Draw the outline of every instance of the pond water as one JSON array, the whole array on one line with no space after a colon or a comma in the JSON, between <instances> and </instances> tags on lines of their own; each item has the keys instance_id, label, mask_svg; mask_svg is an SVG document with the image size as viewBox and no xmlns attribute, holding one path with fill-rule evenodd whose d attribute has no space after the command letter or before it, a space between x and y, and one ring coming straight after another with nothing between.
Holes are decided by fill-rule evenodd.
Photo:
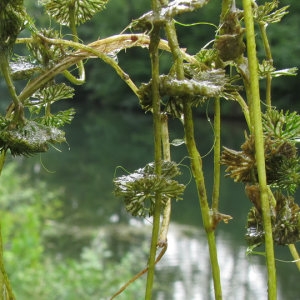
<instances>
[{"instance_id":1,"label":"pond water","mask_svg":"<svg viewBox=\"0 0 300 300\"><path fill-rule=\"evenodd\" d=\"M135 113L100 111L92 113L79 115L67 131L68 144L61 147L64 152L60 153L54 150L40 157L29 158L24 165L25 170L30 169L33 174L48 181L52 188L64 188L64 223L81 228L91 227L100 232L95 240L110 240L110 250L114 253L117 263L120 256L124 255L123 251L131 251L131 247L135 247L135 252L140 245L146 264L147 256L146 251L151 231L150 220L131 219L124 210L121 200L114 197L112 181L113 177L122 175L141 167L153 159L152 123L150 114L145 116L144 112ZM189 163L184 146L173 148L172 160L182 163L182 175L178 181L188 184L183 201L172 203L172 222L168 238L168 250L157 266L155 300L185 299L206 300L213 299L213 291L207 247L203 231L198 201L188 165ZM224 299L267 299L266 283L267 279L263 256L246 256L245 225L248 211L251 206L245 195L242 185L233 183L229 178L222 178L220 204L221 212L232 215L233 219L229 224L220 224L216 232L221 273L223 284ZM198 118L196 134L200 150L204 156L204 166L209 197L211 195L212 169L212 154L213 134L210 122L205 118ZM278 270L279 294L278 299L286 300L298 298L300 293L299 274L294 264L277 261ZM223 144L229 147L238 149L244 133L242 123L225 123L223 127ZM68 242L58 242L56 251L63 251L68 255L75 256L79 254L83 246L96 241L85 239L75 247ZM122 234L126 228L138 231L143 227L143 234L139 235L133 246ZM176 120L170 120L171 139L184 137L181 126ZM276 247L276 258L289 261L293 259L285 247ZM41 165L40 159L46 168L56 173L49 173ZM118 299L129 299L121 295ZM138 280L146 281L144 277ZM114 231L110 231L113 225Z\"/></svg>"}]
</instances>

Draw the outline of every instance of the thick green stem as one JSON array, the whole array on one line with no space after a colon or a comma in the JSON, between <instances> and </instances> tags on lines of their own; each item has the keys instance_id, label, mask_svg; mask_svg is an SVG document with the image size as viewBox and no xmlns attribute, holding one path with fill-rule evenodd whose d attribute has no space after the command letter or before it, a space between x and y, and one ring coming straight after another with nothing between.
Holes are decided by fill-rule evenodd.
<instances>
[{"instance_id":1,"label":"thick green stem","mask_svg":"<svg viewBox=\"0 0 300 300\"><path fill-rule=\"evenodd\" d=\"M161 139L161 116L160 105L159 82L159 54L158 47L160 38L159 35L160 28L155 26L154 27L151 33L151 37L149 49L151 61L152 77L152 95L153 111L154 133L154 142L155 150L154 148L155 164L155 171L157 175L161 175L161 162L162 158L161 147L162 146ZM160 225L161 201L161 194L157 192L155 199L155 205L153 219L152 237L151 244L148 266L147 280L145 296L145 300L152 300L152 293L154 278L155 267L156 253L157 248Z\"/></svg>"},{"instance_id":2,"label":"thick green stem","mask_svg":"<svg viewBox=\"0 0 300 300\"><path fill-rule=\"evenodd\" d=\"M255 150L259 183L261 196L261 204L265 235L266 260L268 275L268 300L275 300L277 296L276 270L275 265L273 241L272 233L271 214L266 177L264 147L264 142L261 113L259 88L258 75L258 65L256 51L255 33L254 28L251 0L243 0L244 16L246 28L247 46L248 59L249 63L250 83L251 99L248 101L251 102L250 109L251 110L250 114L252 119L251 122L253 128L255 140Z\"/></svg>"}]
</instances>

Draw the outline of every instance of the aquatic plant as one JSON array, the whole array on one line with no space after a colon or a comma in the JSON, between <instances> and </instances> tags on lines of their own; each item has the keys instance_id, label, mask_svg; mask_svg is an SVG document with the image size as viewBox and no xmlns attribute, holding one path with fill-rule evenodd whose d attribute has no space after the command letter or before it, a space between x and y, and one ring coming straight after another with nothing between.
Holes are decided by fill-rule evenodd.
<instances>
[{"instance_id":1,"label":"aquatic plant","mask_svg":"<svg viewBox=\"0 0 300 300\"><path fill-rule=\"evenodd\" d=\"M152 113L154 146L152 162L130 174L114 178L115 194L124 200L126 210L134 216L153 218L152 236L147 267L129 281L113 298L141 275L147 272L145 299L152 299L155 266L167 249L167 233L171 215L171 199L181 199L185 186L174 179L180 174L178 163L172 161L168 131L168 118L177 118L183 127L185 136L181 144L185 144L189 155L192 174L197 188L200 210L207 240L214 286L215 299L222 299L222 288L215 232L220 221L228 222L232 216L219 212L220 179L221 175L220 164L227 164L227 175L245 184L246 193L253 205L248 215L246 236L251 249L259 244L265 244L269 299L276 299L276 281L274 243L282 245L288 244L295 258L298 252L290 244L300 240L299 209L292 196L299 184L299 160L296 146L299 139L300 118L297 113L280 111L272 107L271 78L285 75L292 76L296 74L296 68L277 70L274 66L266 29L268 24L279 22L288 12L288 6L278 8L279 3L275 0L259 5L250 0L243 0L242 10L237 8L234 0L223 0L219 24L211 43L204 46L200 45L198 53L190 56L185 49L180 48L174 19L179 15L196 11L209 4L209 0L151 0L151 10L131 22L122 33L95 41L87 45L82 42L76 28L91 19L94 15L103 10L108 1L48 0L40 1L50 18L69 29L72 39L68 39L59 31L48 29L39 29L26 11L23 1L6 0L0 3L0 68L11 98L5 114L0 116L0 131L1 171L7 154L28 156L48 150L49 145L65 142L65 135L62 127L72 121L75 111L70 109L53 114L52 105L57 101L74 97L74 89L64 83L56 83L55 77L61 73L71 84L78 85L85 83L84 60L98 58L107 63L130 88L137 97L141 108ZM208 199L202 158L196 142L193 111L210 100L214 102L214 180L212 200ZM245 134L245 140L239 151L224 147L221 156L221 109L220 102L233 101L240 105L248 127ZM116 59L117 53L132 47L148 48L151 67L151 78L138 87L128 74L124 72ZM1 292L8 299L15 299L0 254ZM266 57L260 62L256 52L255 23L260 30ZM170 53L171 61L168 74L160 74L160 50ZM261 109L259 79L266 79L266 112ZM14 47L17 43L29 51L29 55L23 57L14 54ZM17 94L15 80L22 80L26 82L21 92ZM27 37L19 37L22 31L27 32Z\"/></svg>"}]
</instances>

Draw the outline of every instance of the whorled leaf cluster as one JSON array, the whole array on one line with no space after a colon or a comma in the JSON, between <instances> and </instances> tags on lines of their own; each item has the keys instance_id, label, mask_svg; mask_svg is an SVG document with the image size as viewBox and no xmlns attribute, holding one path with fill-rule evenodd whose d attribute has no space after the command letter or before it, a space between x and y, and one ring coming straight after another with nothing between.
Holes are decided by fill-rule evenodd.
<instances>
[{"instance_id":1,"label":"whorled leaf cluster","mask_svg":"<svg viewBox=\"0 0 300 300\"><path fill-rule=\"evenodd\" d=\"M187 101L191 102L193 106L197 106L202 103L204 103L207 99L222 96L226 97L231 91L235 89L230 83L228 77L225 76L225 72L223 69L209 70L199 70L194 66L190 64L186 64L185 69L185 75L187 77L183 80L179 80L171 74L169 75L161 75L160 78L159 90L161 98L166 100L165 107L165 111L173 116L178 117L182 114L182 107L183 101ZM139 94L140 103L143 109L148 110L152 110L152 81L141 85L138 92Z\"/></svg>"},{"instance_id":2,"label":"whorled leaf cluster","mask_svg":"<svg viewBox=\"0 0 300 300\"><path fill-rule=\"evenodd\" d=\"M286 190L290 192L295 192L296 187L300 184L300 162L297 151L296 142L300 134L300 116L295 112L292 113L274 110L270 110L263 115L263 121L264 143L267 183L272 187ZM245 135L245 141L241 147L241 152L224 147L221 159L221 163L227 166L226 172L228 176L232 177L237 182L250 183L254 183L258 181L256 164L254 139L253 135Z\"/></svg>"},{"instance_id":3,"label":"whorled leaf cluster","mask_svg":"<svg viewBox=\"0 0 300 300\"><path fill-rule=\"evenodd\" d=\"M66 142L64 132L55 127L47 126L38 123L34 121L26 121L23 125L15 126L13 123L9 122L3 118L1 118L0 125L0 150L3 151L9 150L13 156L20 155L28 156L33 154L42 152L46 152L51 144Z\"/></svg>"},{"instance_id":4,"label":"whorled leaf cluster","mask_svg":"<svg viewBox=\"0 0 300 300\"><path fill-rule=\"evenodd\" d=\"M266 2L263 4L258 6L254 6L253 12L254 16L254 20L258 23L265 24L276 23L280 22L283 17L287 14L288 14L288 10L289 6L285 6L278 9L279 2L278 0L274 0L270 2Z\"/></svg>"},{"instance_id":5,"label":"whorled leaf cluster","mask_svg":"<svg viewBox=\"0 0 300 300\"><path fill-rule=\"evenodd\" d=\"M290 196L285 196L279 191L274 191L274 197L276 201L276 206L272 207L271 214L272 229L273 239L276 244L281 245L291 244L300 240L300 207L294 202L294 198ZM264 233L262 215L260 204L260 194L258 185L251 186L246 186L246 192L250 199L254 203L254 207L251 208L248 214L246 238L250 246L251 245L255 245L264 242Z\"/></svg>"},{"instance_id":6,"label":"whorled leaf cluster","mask_svg":"<svg viewBox=\"0 0 300 300\"><path fill-rule=\"evenodd\" d=\"M278 244L286 244L293 243L300 240L300 209L291 196L284 196L295 192L300 183L300 161L296 144L299 140L300 134L300 116L295 112L284 112L273 109L264 113L262 118L263 122L265 162L266 168L267 183L274 191L274 200L270 199L271 211L271 218L274 242ZM246 237L250 245L254 245L263 242L264 238L263 224L260 199L260 193L258 184L257 167L255 156L255 145L253 135L245 135L245 141L241 147L241 151L237 151L224 147L221 158L221 163L227 165L227 176L233 177L234 181L246 183L246 194L254 206L248 214L247 229Z\"/></svg>"},{"instance_id":7,"label":"whorled leaf cluster","mask_svg":"<svg viewBox=\"0 0 300 300\"><path fill-rule=\"evenodd\" d=\"M51 126L59 128L71 122L75 114L75 110L72 108L59 112L55 114L51 113L51 105L55 102L65 99L69 99L73 97L74 93L74 88L69 86L64 83L60 83L58 84L54 83L50 85L40 89L35 93L33 94L31 98L26 100L24 104L28 108L31 115L31 118L40 124L47 126Z\"/></svg>"},{"instance_id":8,"label":"whorled leaf cluster","mask_svg":"<svg viewBox=\"0 0 300 300\"><path fill-rule=\"evenodd\" d=\"M41 0L41 2L44 6L48 14L60 24L70 26L70 15L73 15L75 19L75 24L79 25L89 20L97 13L105 9L105 6L109 0Z\"/></svg>"},{"instance_id":9,"label":"whorled leaf cluster","mask_svg":"<svg viewBox=\"0 0 300 300\"><path fill-rule=\"evenodd\" d=\"M125 203L126 210L134 216L144 217L153 215L155 201L157 194L160 194L163 207L169 199L173 199L180 200L185 187L184 185L179 183L175 180L173 178L180 175L180 171L176 163L168 161L162 161L162 170L161 175L155 174L155 163L150 163L145 166L128 175L121 176L114 179L115 191L116 196L123 198Z\"/></svg>"}]
</instances>

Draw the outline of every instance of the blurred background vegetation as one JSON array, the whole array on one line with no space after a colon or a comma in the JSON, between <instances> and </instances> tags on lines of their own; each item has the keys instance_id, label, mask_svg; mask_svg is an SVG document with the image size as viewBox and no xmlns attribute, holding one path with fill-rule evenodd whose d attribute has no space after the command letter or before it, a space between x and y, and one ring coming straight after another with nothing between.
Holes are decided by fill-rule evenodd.
<instances>
[{"instance_id":1,"label":"blurred background vegetation","mask_svg":"<svg viewBox=\"0 0 300 300\"><path fill-rule=\"evenodd\" d=\"M143 268L146 261L146 245L136 245L119 254L114 252L117 248L116 242L102 237L99 227L116 222L130 222L128 217L112 194L112 179L118 165L124 166L131 171L144 165L152 159L151 115L147 115L139 108L138 99L108 66L99 60L86 61L87 84L76 88L76 94L73 100L60 105L75 107L77 112L74 122L66 130L69 145L62 146L63 154L53 150L46 154L26 159L9 158L0 179L0 203L2 230L5 246L5 257L9 275L18 299L105 299L136 272ZM150 1L111 0L103 12L79 28L80 39L85 43L120 33L132 20L137 18L149 9ZM281 0L281 5L290 5L291 14L287 15L280 24L271 25L268 29L276 68L300 67L299 55L300 51L300 1ZM293 77L281 77L273 80L273 103L279 108L299 111L300 106L298 98L300 75ZM118 55L119 63L137 84L148 81L150 73L150 68L147 50L130 49ZM214 38L215 28L209 25L200 25L189 27L177 26L180 43L190 54L194 54ZM208 5L196 13L180 16L177 21L187 24L199 22L206 22L218 25L220 1L211 1ZM189 187L185 195L189 202L173 212L174 221L196 225L201 224L198 210L187 208L199 205L193 199L193 187ZM48 18L35 0L27 0L27 11L35 18L40 27L50 27ZM242 213L235 215L233 223L228 225L227 230L239 230L237 235L243 244L245 217L249 206L240 203ZM199 131L203 132L200 149L204 153L208 153L213 141L210 125L205 118L204 122L199 122ZM222 107L223 118L236 122L244 122L239 106L227 101ZM224 131L224 139L233 147L239 145L243 132L237 132L241 123L235 123L232 128ZM143 284L138 280L122 299L143 299ZM239 187L228 186L223 197L233 199L241 197ZM182 130L171 120L171 138L182 138ZM185 150L175 148L173 160L180 161L186 156ZM162 53L162 69L168 72L168 56ZM0 80L0 91L3 98L8 98L5 84ZM206 115L210 107L199 107L199 117ZM237 207L232 200L226 207L230 214ZM190 174L187 168L182 180L188 183ZM208 175L212 173L209 162L205 162ZM258 50L262 56L263 49L258 42ZM295 282L290 280L290 290ZM241 1L236 1L239 8ZM67 34L65 28L60 29ZM0 109L6 106L0 104Z\"/></svg>"}]
</instances>

